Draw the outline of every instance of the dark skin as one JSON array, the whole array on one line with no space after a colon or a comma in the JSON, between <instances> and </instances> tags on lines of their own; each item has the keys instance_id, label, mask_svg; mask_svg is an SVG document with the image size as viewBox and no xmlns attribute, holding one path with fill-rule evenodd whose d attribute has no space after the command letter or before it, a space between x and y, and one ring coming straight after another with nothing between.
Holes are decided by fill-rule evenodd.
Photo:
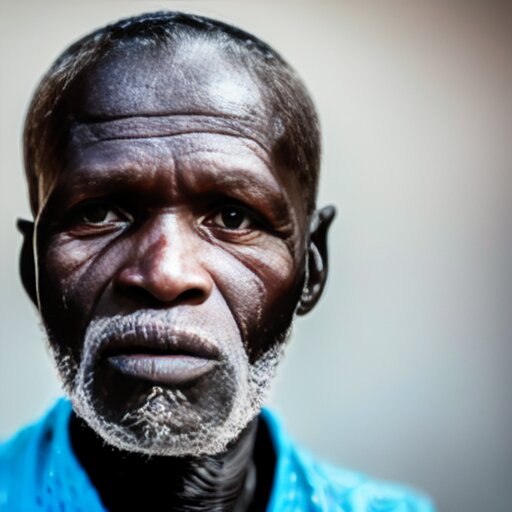
<instances>
[{"instance_id":1,"label":"dark skin","mask_svg":"<svg viewBox=\"0 0 512 512\"><path fill-rule=\"evenodd\" d=\"M275 453L265 423L255 420L229 448L221 454L201 457L148 457L114 448L104 444L97 434L74 414L71 425L73 447L78 458L100 494L103 503L108 510L141 510L218 511L233 510L237 512L248 511L264 511L270 497L275 465Z\"/></svg>"},{"instance_id":2,"label":"dark skin","mask_svg":"<svg viewBox=\"0 0 512 512\"><path fill-rule=\"evenodd\" d=\"M85 332L91 321L143 310L165 310L174 319L208 326L210 339L226 339L244 351L250 364L281 338L296 311L304 315L318 302L327 276L327 230L335 214L332 206L309 215L305 210L301 186L293 171L277 164L273 154L273 111L263 85L212 45L203 42L173 51L139 49L111 55L77 78L62 103L75 120L62 136L65 142L62 169L55 184L47 191L35 223L20 222L25 241L22 251L21 272L25 288L41 312L54 345L69 352L79 365ZM155 510L263 510L270 492L274 453L265 427L254 420L222 453L200 457L150 457L109 447L82 421L73 415L71 430L74 449L108 509L123 511L128 504ZM99 412L114 419L123 415L125 406L147 397L147 388L127 383L122 390L115 389L120 381L99 364L86 370L106 395L95 397ZM195 415L201 415L204 396L221 411L230 392L220 368L183 391L191 404L190 429L195 429Z\"/></svg>"}]
</instances>

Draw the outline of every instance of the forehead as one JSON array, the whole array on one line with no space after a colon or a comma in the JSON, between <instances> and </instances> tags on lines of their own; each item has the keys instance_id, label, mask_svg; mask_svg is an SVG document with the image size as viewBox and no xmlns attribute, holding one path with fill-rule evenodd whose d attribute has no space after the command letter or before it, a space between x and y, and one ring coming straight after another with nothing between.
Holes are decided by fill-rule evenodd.
<instances>
[{"instance_id":1,"label":"forehead","mask_svg":"<svg viewBox=\"0 0 512 512\"><path fill-rule=\"evenodd\" d=\"M134 115L185 114L207 114L258 121L258 129L267 133L273 122L273 114L268 95L254 75L241 61L220 48L215 42L200 39L175 44L144 45L137 41L131 41L111 50L76 80L67 99L67 106L77 118L110 118Z\"/></svg>"},{"instance_id":2,"label":"forehead","mask_svg":"<svg viewBox=\"0 0 512 512\"><path fill-rule=\"evenodd\" d=\"M104 171L123 170L123 181L131 173L148 177L151 169L173 169L173 175L183 164L183 173L201 175L198 168L211 167L220 169L212 175L225 181L227 173L241 175L249 169L260 178L277 182L286 189L289 200L300 210L301 201L294 201L300 194L296 174L273 163L273 148L282 126L274 111L267 90L247 67L216 44L208 41L195 40L174 47L142 45L133 42L111 51L78 77L64 98L64 107L72 121L65 136L67 149L64 170L57 179L60 185L79 187L102 174L105 180L110 175ZM191 152L202 155L192 161L186 155ZM122 179L114 172L109 174L116 180Z\"/></svg>"}]
</instances>

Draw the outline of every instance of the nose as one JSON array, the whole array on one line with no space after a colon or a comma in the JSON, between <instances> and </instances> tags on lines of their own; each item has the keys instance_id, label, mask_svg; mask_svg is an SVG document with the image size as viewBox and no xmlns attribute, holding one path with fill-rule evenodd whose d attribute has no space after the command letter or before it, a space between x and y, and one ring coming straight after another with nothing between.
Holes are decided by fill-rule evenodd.
<instances>
[{"instance_id":1,"label":"nose","mask_svg":"<svg viewBox=\"0 0 512 512\"><path fill-rule=\"evenodd\" d=\"M140 298L143 297L164 304L198 304L204 302L211 294L213 287L212 277L204 266L196 238L188 227L181 226L175 216L167 214L146 223L135 237L133 249L120 272L116 276L115 286L125 294Z\"/></svg>"}]
</instances>

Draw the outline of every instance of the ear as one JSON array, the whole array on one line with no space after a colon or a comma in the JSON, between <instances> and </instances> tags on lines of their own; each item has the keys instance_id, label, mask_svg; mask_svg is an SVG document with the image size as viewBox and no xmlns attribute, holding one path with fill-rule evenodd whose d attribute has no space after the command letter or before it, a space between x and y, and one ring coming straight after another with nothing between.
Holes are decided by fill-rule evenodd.
<instances>
[{"instance_id":1,"label":"ear","mask_svg":"<svg viewBox=\"0 0 512 512\"><path fill-rule=\"evenodd\" d=\"M26 292L37 308L36 275L33 245L34 223L30 221L22 219L17 219L17 227L23 237L23 241L20 253L19 268L22 283Z\"/></svg>"},{"instance_id":2,"label":"ear","mask_svg":"<svg viewBox=\"0 0 512 512\"><path fill-rule=\"evenodd\" d=\"M336 214L336 210L334 206L330 205L315 211L310 222L308 250L306 264L306 276L302 293L296 313L302 315L306 314L315 306L322 294L326 282L328 271L328 260L327 237L329 228Z\"/></svg>"}]
</instances>

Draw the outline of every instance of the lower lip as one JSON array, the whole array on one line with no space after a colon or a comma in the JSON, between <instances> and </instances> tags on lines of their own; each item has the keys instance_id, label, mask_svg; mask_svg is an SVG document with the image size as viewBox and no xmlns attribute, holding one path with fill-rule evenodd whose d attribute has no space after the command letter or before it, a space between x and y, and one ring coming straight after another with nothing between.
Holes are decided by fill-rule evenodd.
<instances>
[{"instance_id":1,"label":"lower lip","mask_svg":"<svg viewBox=\"0 0 512 512\"><path fill-rule=\"evenodd\" d=\"M210 372L216 364L215 360L185 355L161 355L131 354L125 355L112 356L107 359L113 367L125 375L135 378L161 384L174 385L182 385L193 381Z\"/></svg>"}]
</instances>

